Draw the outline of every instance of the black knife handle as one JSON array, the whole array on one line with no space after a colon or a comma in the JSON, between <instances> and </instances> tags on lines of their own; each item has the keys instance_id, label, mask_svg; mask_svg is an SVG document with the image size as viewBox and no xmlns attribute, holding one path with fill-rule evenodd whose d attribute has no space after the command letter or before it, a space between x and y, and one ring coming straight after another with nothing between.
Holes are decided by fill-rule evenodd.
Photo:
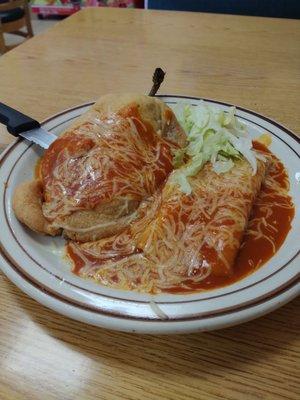
<instances>
[{"instance_id":1,"label":"black knife handle","mask_svg":"<svg viewBox=\"0 0 300 400\"><path fill-rule=\"evenodd\" d=\"M6 125L8 132L17 137L20 135L18 134L40 127L40 123L37 121L8 106L0 102L0 122Z\"/></svg>"}]
</instances>

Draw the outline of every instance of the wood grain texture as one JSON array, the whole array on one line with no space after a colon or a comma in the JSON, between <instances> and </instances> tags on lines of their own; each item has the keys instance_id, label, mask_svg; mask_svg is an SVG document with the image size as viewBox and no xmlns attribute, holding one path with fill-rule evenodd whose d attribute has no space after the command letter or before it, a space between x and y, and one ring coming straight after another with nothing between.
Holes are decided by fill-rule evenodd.
<instances>
[{"instance_id":1,"label":"wood grain texture","mask_svg":"<svg viewBox=\"0 0 300 400\"><path fill-rule=\"evenodd\" d=\"M41 120L65 108L94 99L108 92L128 91L147 92L151 85L151 75L157 65L168 71L161 92L213 98L237 104L255 110L275 119L297 132L300 127L299 103L300 99L300 26L299 21L188 13L156 12L110 9L87 9L59 23L49 31L34 38L0 58L0 100L9 104ZM0 274L0 400L87 400L94 399L149 400L250 399L298 399L300 394L299 299L264 317L240 326L210 333L175 336L152 336L117 333L85 325L58 315L30 299ZM0 133L0 144L8 143L11 139L2 126Z\"/></svg>"}]
</instances>

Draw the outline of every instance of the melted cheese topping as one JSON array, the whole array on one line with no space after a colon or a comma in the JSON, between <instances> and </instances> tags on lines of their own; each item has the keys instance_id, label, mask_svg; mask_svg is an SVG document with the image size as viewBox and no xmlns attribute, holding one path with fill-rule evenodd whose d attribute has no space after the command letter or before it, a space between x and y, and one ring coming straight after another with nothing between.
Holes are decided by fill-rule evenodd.
<instances>
[{"instance_id":1,"label":"melted cheese topping","mask_svg":"<svg viewBox=\"0 0 300 400\"><path fill-rule=\"evenodd\" d=\"M268 173L265 180L262 188L255 202L252 213L242 245L235 264L235 269L240 269L244 265L249 265L252 271L261 266L267 260L274 255L283 243L290 229L295 210L291 197L289 195L289 181L287 173L283 165L277 157L269 151L261 144L254 142L255 148L267 158L269 163Z\"/></svg>"},{"instance_id":2,"label":"melted cheese topping","mask_svg":"<svg viewBox=\"0 0 300 400\"><path fill-rule=\"evenodd\" d=\"M166 178L172 169L172 150L178 146L163 138L154 131L150 123L142 121L137 110L132 107L121 115L115 114L105 119L94 119L65 134L50 146L41 163L41 172L43 184L45 188L43 210L44 216L50 220L68 215L77 210L92 209L101 202L123 197L139 201L153 194Z\"/></svg>"},{"instance_id":3,"label":"melted cheese topping","mask_svg":"<svg viewBox=\"0 0 300 400\"><path fill-rule=\"evenodd\" d=\"M198 284L213 275L227 277L233 274L233 263L241 242L253 202L258 192L265 173L265 164L260 161L258 173L253 177L250 165L245 161L239 161L230 173L217 175L208 163L196 178L189 178L194 192L190 195L183 194L178 187L167 182L163 190L158 192L150 199L142 203L139 209L139 216L126 231L113 237L81 245L73 243L68 246L72 259L81 260L80 275L95 279L103 284L114 287L155 293L176 287L184 290Z\"/></svg>"},{"instance_id":4,"label":"melted cheese topping","mask_svg":"<svg viewBox=\"0 0 300 400\"><path fill-rule=\"evenodd\" d=\"M108 286L116 288L153 293L158 293L163 291L180 293L219 287L234 282L251 273L269 259L281 246L290 228L294 213L294 206L288 193L289 187L288 177L283 165L278 158L259 143L254 143L256 150L268 161L258 161L259 168L256 176L252 176L249 165L245 162L239 162L231 172L220 176L212 172L210 164L206 165L201 173L190 181L193 188L193 195L185 195L175 186L168 184L140 205L138 212L139 216L125 232L106 239L81 245L74 243L69 243L68 252L74 263L74 272ZM266 164L267 175L260 191L260 185L264 178ZM250 211L251 216L247 227Z\"/></svg>"}]
</instances>

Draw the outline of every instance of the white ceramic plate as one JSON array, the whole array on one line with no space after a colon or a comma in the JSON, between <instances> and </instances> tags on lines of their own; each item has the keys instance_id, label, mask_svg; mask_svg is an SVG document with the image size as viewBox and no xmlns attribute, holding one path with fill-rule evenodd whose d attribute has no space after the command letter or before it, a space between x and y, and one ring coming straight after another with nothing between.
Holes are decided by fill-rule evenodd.
<instances>
[{"instance_id":1,"label":"white ceramic plate","mask_svg":"<svg viewBox=\"0 0 300 400\"><path fill-rule=\"evenodd\" d=\"M260 316L275 309L291 300L300 293L299 273L300 269L300 150L299 139L291 132L277 123L255 113L238 107L237 116L248 126L250 135L255 138L263 132L269 132L272 136L271 150L283 161L288 171L291 185L291 195L296 206L296 212L291 229L283 245L273 258L253 274L238 282L220 289L185 295L175 295L165 294L153 296L118 290L110 289L72 275L70 263L63 259L64 240L60 238L43 237L30 231L18 222L12 210L11 202L13 190L20 182L31 179L36 161L41 154L41 149L25 141L17 141L2 155L1 166L0 196L2 203L0 213L1 229L0 236L1 248L0 265L4 273L22 290L42 304L62 314L87 323L117 330L150 333L171 333L214 330L238 324ZM58 135L77 117L91 105L87 104L63 112L46 120L43 127ZM182 101L183 97L161 96L164 101L172 107L177 101ZM222 109L228 110L229 104L206 100ZM199 103L200 99L194 98L184 98L184 100L193 104Z\"/></svg>"}]
</instances>

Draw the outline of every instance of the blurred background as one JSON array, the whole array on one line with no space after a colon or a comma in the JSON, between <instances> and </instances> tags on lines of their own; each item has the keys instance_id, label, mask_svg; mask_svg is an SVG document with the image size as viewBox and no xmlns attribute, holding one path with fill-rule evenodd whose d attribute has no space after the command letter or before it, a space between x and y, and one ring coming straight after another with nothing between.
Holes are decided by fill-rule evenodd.
<instances>
[{"instance_id":1,"label":"blurred background","mask_svg":"<svg viewBox=\"0 0 300 400\"><path fill-rule=\"evenodd\" d=\"M108 7L131 8L141 8L161 10L188 11L256 16L300 19L300 0L29 0L0 0L0 54L2 54L19 44L25 39L42 32L49 28L59 20L65 18L83 8L88 7Z\"/></svg>"},{"instance_id":2,"label":"blurred background","mask_svg":"<svg viewBox=\"0 0 300 400\"><path fill-rule=\"evenodd\" d=\"M300 0L150 0L146 0L144 4L146 8L154 9L167 10L194 11L216 13L220 13L244 15L272 17L287 18L300 18Z\"/></svg>"},{"instance_id":3,"label":"blurred background","mask_svg":"<svg viewBox=\"0 0 300 400\"><path fill-rule=\"evenodd\" d=\"M287 18L300 18L300 0L144 0L53 0L32 0L31 5L33 12L43 17L51 15L68 15L73 12L77 8L90 6L111 7L130 7L167 10L192 11L231 14Z\"/></svg>"}]
</instances>

